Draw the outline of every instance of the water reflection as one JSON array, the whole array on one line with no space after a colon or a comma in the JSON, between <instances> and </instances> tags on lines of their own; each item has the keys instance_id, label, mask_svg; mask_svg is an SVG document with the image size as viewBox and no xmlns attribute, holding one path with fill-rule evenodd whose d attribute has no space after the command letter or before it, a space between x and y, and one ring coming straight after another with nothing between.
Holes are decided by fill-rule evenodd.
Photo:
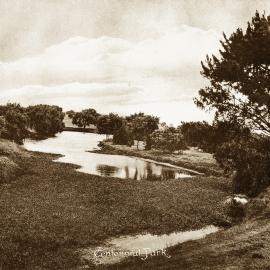
<instances>
[{"instance_id":1,"label":"water reflection","mask_svg":"<svg viewBox=\"0 0 270 270\"><path fill-rule=\"evenodd\" d=\"M135 167L131 166L123 166L123 168L119 167L102 164L97 165L96 168L97 172L102 176L118 177L128 179L140 180L157 181L162 181L179 178L186 176L186 174L180 174L177 170L163 166L157 165L153 163L147 162L137 162Z\"/></svg>"},{"instance_id":2,"label":"water reflection","mask_svg":"<svg viewBox=\"0 0 270 270\"><path fill-rule=\"evenodd\" d=\"M120 169L114 166L104 165L97 165L96 170L97 168L98 173L99 172L101 176L112 176L118 172L119 170Z\"/></svg>"},{"instance_id":3,"label":"water reflection","mask_svg":"<svg viewBox=\"0 0 270 270\"><path fill-rule=\"evenodd\" d=\"M75 164L81 166L77 171L108 177L108 176L126 179L157 181L164 181L170 179L174 179L186 177L190 177L190 174L181 170L134 157L119 155L111 155L86 152L98 148L98 143L106 137L103 135L88 133L71 132L66 131L56 135L56 137L47 139L42 141L38 141L26 140L24 145L27 150L59 154L63 156L55 160L58 162L62 162Z\"/></svg>"},{"instance_id":4,"label":"water reflection","mask_svg":"<svg viewBox=\"0 0 270 270\"><path fill-rule=\"evenodd\" d=\"M144 255L149 254L156 251L165 249L172 246L192 240L197 240L203 238L209 234L217 232L219 229L218 227L211 225L201 229L193 231L175 232L170 234L158 235L147 234L131 235L124 236L111 239L102 246L98 247L94 247L86 248L79 251L83 259L87 261L91 261L98 265L99 264L112 264L121 262L124 259L129 256L134 256L135 253L140 254L140 256L145 257ZM96 256L102 254L106 256Z\"/></svg>"}]
</instances>

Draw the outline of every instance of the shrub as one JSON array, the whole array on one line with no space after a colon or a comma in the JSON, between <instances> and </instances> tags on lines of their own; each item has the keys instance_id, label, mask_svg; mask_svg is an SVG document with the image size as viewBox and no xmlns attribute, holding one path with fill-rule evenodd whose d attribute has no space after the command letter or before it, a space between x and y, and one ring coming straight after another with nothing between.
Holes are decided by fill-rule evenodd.
<instances>
[{"instance_id":1,"label":"shrub","mask_svg":"<svg viewBox=\"0 0 270 270\"><path fill-rule=\"evenodd\" d=\"M120 129L119 129L114 133L113 138L113 142L114 144L123 145L130 145L132 140L130 132L128 131L126 126L123 124Z\"/></svg>"},{"instance_id":2,"label":"shrub","mask_svg":"<svg viewBox=\"0 0 270 270\"><path fill-rule=\"evenodd\" d=\"M64 127L63 118L64 120L64 114L61 107L56 106L44 105L40 104L42 105L29 106L27 109L27 113L29 117L29 126L35 130L39 135L49 136L53 136L57 133L62 131Z\"/></svg>"},{"instance_id":3,"label":"shrub","mask_svg":"<svg viewBox=\"0 0 270 270\"><path fill-rule=\"evenodd\" d=\"M16 177L16 176L20 170L20 169L16 163L15 163L9 158L5 156L0 156L0 184L2 183L11 181L12 179Z\"/></svg>"},{"instance_id":4,"label":"shrub","mask_svg":"<svg viewBox=\"0 0 270 270\"><path fill-rule=\"evenodd\" d=\"M206 122L205 121L201 122L197 121L199 122L182 122L181 126L177 127L181 132L183 135L185 141L189 146L193 146L200 147L201 149L209 151L212 147L213 127Z\"/></svg>"},{"instance_id":5,"label":"shrub","mask_svg":"<svg viewBox=\"0 0 270 270\"><path fill-rule=\"evenodd\" d=\"M169 152L172 153L172 152L181 150L186 149L186 144L184 140L183 135L179 132L175 131L177 130L167 129L169 130L160 131L162 130L155 131L150 135L151 146L156 149Z\"/></svg>"},{"instance_id":6,"label":"shrub","mask_svg":"<svg viewBox=\"0 0 270 270\"><path fill-rule=\"evenodd\" d=\"M1 138L2 134L6 133L7 130L6 129L7 125L6 127L6 120L4 116L0 116L0 136Z\"/></svg>"},{"instance_id":7,"label":"shrub","mask_svg":"<svg viewBox=\"0 0 270 270\"><path fill-rule=\"evenodd\" d=\"M248 194L246 195L255 196L265 188L270 185L270 139L266 137L252 137L248 139L242 139L230 141L223 144L219 147L214 155L218 162L228 171L234 171L233 184L234 192Z\"/></svg>"},{"instance_id":8,"label":"shrub","mask_svg":"<svg viewBox=\"0 0 270 270\"><path fill-rule=\"evenodd\" d=\"M21 105L15 104L8 104L5 106L0 106L0 113L1 119L0 124L1 128L1 137L7 139L14 141L21 144L28 134L27 126L28 122L28 118L26 114L25 113L25 109L20 106Z\"/></svg>"}]
</instances>

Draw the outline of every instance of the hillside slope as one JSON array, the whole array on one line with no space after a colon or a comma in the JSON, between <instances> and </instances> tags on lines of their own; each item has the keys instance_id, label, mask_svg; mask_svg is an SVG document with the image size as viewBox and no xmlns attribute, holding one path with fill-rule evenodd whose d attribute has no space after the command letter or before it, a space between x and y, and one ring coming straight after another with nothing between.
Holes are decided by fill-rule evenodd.
<instances>
[{"instance_id":1,"label":"hillside slope","mask_svg":"<svg viewBox=\"0 0 270 270\"><path fill-rule=\"evenodd\" d=\"M132 258L121 264L116 266L109 266L105 269L176 269L180 270L195 269L231 270L236 269L270 269L270 224L269 220L270 214L270 188L251 201L247 209L247 215L245 220L240 224L225 230L220 231L205 238L200 240L187 242L174 247L168 250L171 256L170 260L164 257L154 257L148 260L144 261L136 258Z\"/></svg>"},{"instance_id":2,"label":"hillside slope","mask_svg":"<svg viewBox=\"0 0 270 270\"><path fill-rule=\"evenodd\" d=\"M16 179L17 176L24 173L27 169L24 162L25 162L25 158L31 157L30 156L30 154L23 150L23 148L16 144L16 143L8 141L9 140L0 139L0 183L6 183Z\"/></svg>"}]
</instances>

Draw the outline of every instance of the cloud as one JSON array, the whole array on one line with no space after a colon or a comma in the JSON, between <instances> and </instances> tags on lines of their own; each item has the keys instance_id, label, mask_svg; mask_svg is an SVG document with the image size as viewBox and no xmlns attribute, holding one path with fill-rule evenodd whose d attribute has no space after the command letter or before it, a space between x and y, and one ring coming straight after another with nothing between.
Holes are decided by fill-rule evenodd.
<instances>
[{"instance_id":1,"label":"cloud","mask_svg":"<svg viewBox=\"0 0 270 270\"><path fill-rule=\"evenodd\" d=\"M83 0L72 0L58 1L48 0L44 1L28 0L21 1L15 0L10 0L6 1L0 1L0 8L1 12L0 21L0 60L9 60L36 54L53 44L57 44L73 36L81 36L94 38L99 37L104 35L123 38L129 40L141 41L150 38L156 37L179 25L186 24L204 29L214 29L219 32L229 34L238 27L246 27L247 21L251 19L255 12L257 10L268 15L270 11L270 4L268 0L225 0L221 1L213 0L202 1L194 0L130 0L126 1L112 0L93 0L89 1Z\"/></svg>"},{"instance_id":2,"label":"cloud","mask_svg":"<svg viewBox=\"0 0 270 270\"><path fill-rule=\"evenodd\" d=\"M19 88L9 89L1 92L0 96L3 103L20 101L25 106L39 103L54 104L60 105L64 108L67 109L71 108L75 110L80 110L86 106L95 108L103 106L105 104L109 104L112 106L124 104L128 104L132 100L136 100L140 95L142 91L141 89L135 87L131 87L125 83L92 83L86 84L76 83L67 84L58 86L44 86L40 85L26 86Z\"/></svg>"},{"instance_id":3,"label":"cloud","mask_svg":"<svg viewBox=\"0 0 270 270\"><path fill-rule=\"evenodd\" d=\"M25 105L39 103L57 104L65 108L79 109L91 106L103 112L130 110L135 111L140 109L140 105L144 105L151 109L153 114L159 114L161 104L166 105L174 101L187 101L192 102L192 98L203 83L200 73L200 60L204 59L207 53L216 53L219 46L219 35L213 30L206 31L198 28L183 25L177 29L172 29L156 38L148 39L138 42L131 42L124 39L108 37L93 38L73 37L59 44L49 47L38 56L19 59L18 61L0 63L0 94L1 102L13 101L20 102Z\"/></svg>"},{"instance_id":4,"label":"cloud","mask_svg":"<svg viewBox=\"0 0 270 270\"><path fill-rule=\"evenodd\" d=\"M48 48L38 56L29 58L25 58L9 63L2 62L0 65L0 75L1 87L8 88L34 84L43 85L51 85L77 82L132 81L139 79L150 77L173 77L180 76L199 66L200 60L204 59L206 53L216 51L219 37L217 33L213 31L205 31L200 29L187 26L183 26L177 30L172 30L166 34L156 39L149 39L136 43L132 43L123 39L107 37L102 37L94 39L79 37L74 37L66 41Z\"/></svg>"}]
</instances>

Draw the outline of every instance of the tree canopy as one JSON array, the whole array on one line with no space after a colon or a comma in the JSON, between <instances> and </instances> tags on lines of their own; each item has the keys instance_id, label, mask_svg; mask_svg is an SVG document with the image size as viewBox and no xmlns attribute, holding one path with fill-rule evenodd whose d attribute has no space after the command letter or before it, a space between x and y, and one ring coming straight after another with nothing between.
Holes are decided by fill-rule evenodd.
<instances>
[{"instance_id":1,"label":"tree canopy","mask_svg":"<svg viewBox=\"0 0 270 270\"><path fill-rule=\"evenodd\" d=\"M157 130L152 133L150 137L151 141L151 146L156 149L172 153L172 152L182 150L187 148L186 143L183 136L179 130L173 128L169 128L165 130Z\"/></svg>"},{"instance_id":2,"label":"tree canopy","mask_svg":"<svg viewBox=\"0 0 270 270\"><path fill-rule=\"evenodd\" d=\"M148 115L143 114L145 113L137 113L126 117L126 119L132 131L133 138L136 140L146 140L154 130L158 129L159 119L159 118L154 116Z\"/></svg>"},{"instance_id":3,"label":"tree canopy","mask_svg":"<svg viewBox=\"0 0 270 270\"><path fill-rule=\"evenodd\" d=\"M195 99L195 103L202 108L214 109L216 113L216 119L222 119L228 121L237 122L247 126L254 130L255 129L269 135L270 131L270 48L270 17L266 17L256 12L250 23L249 22L245 31L239 28L229 37L224 34L224 40L221 41L222 48L219 56L206 57L206 61L202 63L202 75L209 80L209 85L199 90L199 97Z\"/></svg>"},{"instance_id":4,"label":"tree canopy","mask_svg":"<svg viewBox=\"0 0 270 270\"><path fill-rule=\"evenodd\" d=\"M113 113L108 114L110 115L102 115L98 117L97 122L97 128L99 133L102 134L107 134L105 135L113 134L118 130L120 129L123 123L123 119L118 115Z\"/></svg>"},{"instance_id":5,"label":"tree canopy","mask_svg":"<svg viewBox=\"0 0 270 270\"><path fill-rule=\"evenodd\" d=\"M250 195L256 195L266 187L270 185L270 172L269 168L270 158L270 59L270 17L266 17L256 12L255 15L248 24L246 30L238 29L228 37L224 34L224 38L221 42L222 48L219 56L206 57L206 61L202 63L202 75L209 80L209 85L199 90L199 97L195 99L195 103L202 108L214 110L216 114L214 124L215 131L213 140L218 147L215 148L214 154L216 158L223 167L229 169L234 172L233 183L235 192L243 192Z\"/></svg>"},{"instance_id":6,"label":"tree canopy","mask_svg":"<svg viewBox=\"0 0 270 270\"><path fill-rule=\"evenodd\" d=\"M46 136L53 136L57 133L63 130L64 124L63 125L64 114L61 108L57 106L53 106L41 104L39 105L30 106L26 109L29 120L29 127L35 130L38 134Z\"/></svg>"},{"instance_id":7,"label":"tree canopy","mask_svg":"<svg viewBox=\"0 0 270 270\"><path fill-rule=\"evenodd\" d=\"M67 112L68 116L72 118L72 123L80 127L86 128L86 126L88 126L91 124L96 125L99 114L97 113L95 109L90 108L88 109L83 110L80 112L69 111Z\"/></svg>"},{"instance_id":8,"label":"tree canopy","mask_svg":"<svg viewBox=\"0 0 270 270\"><path fill-rule=\"evenodd\" d=\"M123 123L121 127L117 130L114 132L113 141L114 144L123 145L130 145L132 144L131 140L131 136L130 132L124 123Z\"/></svg>"},{"instance_id":9,"label":"tree canopy","mask_svg":"<svg viewBox=\"0 0 270 270\"><path fill-rule=\"evenodd\" d=\"M186 142L189 146L194 146L199 147L203 149L205 149L205 147L203 146L209 145L209 139L213 137L213 126L204 121L202 122L182 122L182 123L178 128L181 132Z\"/></svg>"},{"instance_id":10,"label":"tree canopy","mask_svg":"<svg viewBox=\"0 0 270 270\"><path fill-rule=\"evenodd\" d=\"M0 129L1 137L14 141L18 143L22 143L25 138L27 137L28 133L27 127L29 119L25 113L25 109L18 104L14 103L15 104L8 103L10 104L0 106L0 118L1 116L0 125Z\"/></svg>"}]
</instances>

